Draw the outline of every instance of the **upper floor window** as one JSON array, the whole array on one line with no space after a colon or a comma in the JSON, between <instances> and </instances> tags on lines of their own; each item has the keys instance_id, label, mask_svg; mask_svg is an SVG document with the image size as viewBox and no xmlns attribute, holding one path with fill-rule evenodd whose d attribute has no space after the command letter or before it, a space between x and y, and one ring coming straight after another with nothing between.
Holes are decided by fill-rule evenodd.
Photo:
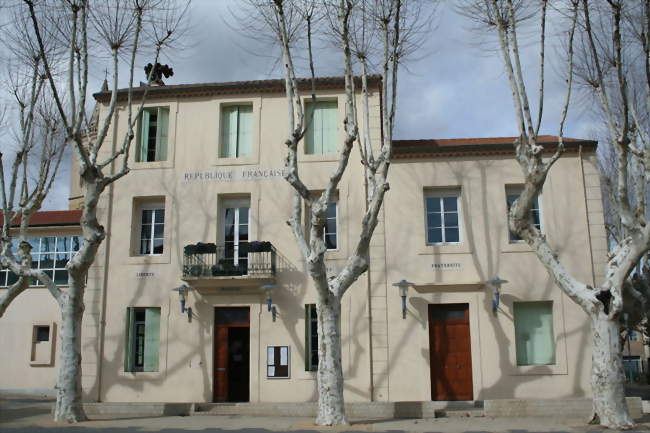
<instances>
[{"instance_id":1,"label":"upper floor window","mask_svg":"<svg viewBox=\"0 0 650 433\"><path fill-rule=\"evenodd\" d=\"M459 196L460 198L460 190L449 190L445 191L430 191L425 194L426 215L427 237L427 244L434 244L459 243L460 239Z\"/></svg>"},{"instance_id":2,"label":"upper floor window","mask_svg":"<svg viewBox=\"0 0 650 433\"><path fill-rule=\"evenodd\" d=\"M326 246L328 250L336 250L338 246L337 243L337 202L330 202L327 207L326 216L326 221L324 231L324 238Z\"/></svg>"},{"instance_id":3,"label":"upper floor window","mask_svg":"<svg viewBox=\"0 0 650 433\"><path fill-rule=\"evenodd\" d=\"M533 204L530 211L530 217L534 225L537 229L541 231L542 227L541 218L541 211L539 203L539 195L534 198ZM521 194L523 187L519 186L512 186L506 188L507 205L508 213L511 207ZM517 242L523 240L519 236L509 230L509 242Z\"/></svg>"},{"instance_id":4,"label":"upper floor window","mask_svg":"<svg viewBox=\"0 0 650 433\"><path fill-rule=\"evenodd\" d=\"M68 282L68 273L66 266L71 257L79 250L81 241L79 236L53 236L51 237L37 237L27 238L27 242L32 246L32 269L38 269L43 271L58 285L66 285ZM10 286L18 280L17 276L8 270L4 269L0 271L0 287L5 287ZM19 241L13 238L13 247L14 255L17 251L16 247ZM39 281L31 281L32 285L39 285Z\"/></svg>"},{"instance_id":5,"label":"upper floor window","mask_svg":"<svg viewBox=\"0 0 650 433\"><path fill-rule=\"evenodd\" d=\"M231 106L223 106L221 114L221 140L220 157L229 158L243 157L251 155L252 151L252 109L252 105L233 105Z\"/></svg>"},{"instance_id":6,"label":"upper floor window","mask_svg":"<svg viewBox=\"0 0 650 433\"><path fill-rule=\"evenodd\" d=\"M137 157L137 162L144 162L165 161L167 158L169 107L152 107L143 109L139 124L139 139Z\"/></svg>"},{"instance_id":7,"label":"upper floor window","mask_svg":"<svg viewBox=\"0 0 650 433\"><path fill-rule=\"evenodd\" d=\"M548 365L555 364L555 343L553 327L553 314L552 309L553 305L552 301L543 301L539 302L514 302L514 317L516 352L516 357L517 365L521 366L528 365Z\"/></svg>"},{"instance_id":8,"label":"upper floor window","mask_svg":"<svg viewBox=\"0 0 650 433\"><path fill-rule=\"evenodd\" d=\"M163 253L164 239L164 229L165 207L164 202L144 203L140 208L141 223L140 226L140 240L139 255L159 255Z\"/></svg>"},{"instance_id":9,"label":"upper floor window","mask_svg":"<svg viewBox=\"0 0 650 433\"><path fill-rule=\"evenodd\" d=\"M336 101L318 101L306 103L306 120L308 123L308 128L305 137L305 154L329 154L336 153L337 124L338 110Z\"/></svg>"}]
</instances>

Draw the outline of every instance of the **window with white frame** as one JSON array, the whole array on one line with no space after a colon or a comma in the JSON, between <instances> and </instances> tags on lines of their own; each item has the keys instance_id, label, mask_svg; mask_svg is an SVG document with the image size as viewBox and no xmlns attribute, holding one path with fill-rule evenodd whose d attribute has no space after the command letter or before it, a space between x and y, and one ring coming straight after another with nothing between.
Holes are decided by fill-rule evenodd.
<instances>
[{"instance_id":1,"label":"window with white frame","mask_svg":"<svg viewBox=\"0 0 650 433\"><path fill-rule=\"evenodd\" d=\"M460 193L460 189L454 189L450 190L433 190L425 192L425 203L427 238L427 244L451 244L460 243L460 207L459 203Z\"/></svg>"},{"instance_id":2,"label":"window with white frame","mask_svg":"<svg viewBox=\"0 0 650 433\"><path fill-rule=\"evenodd\" d=\"M36 269L44 271L57 285L66 285L68 282L68 273L66 266L71 257L79 250L81 239L77 236L51 236L47 237L32 237L25 239L32 247L32 269ZM18 277L7 269L2 269L0 272L0 287L8 287L18 281ZM15 255L17 252L17 246L20 241L17 239L12 239L12 249ZM40 285L39 281L33 280L31 285Z\"/></svg>"},{"instance_id":3,"label":"window with white frame","mask_svg":"<svg viewBox=\"0 0 650 433\"><path fill-rule=\"evenodd\" d=\"M530 213L530 217L535 227L541 232L542 228L541 211L539 201L539 195L534 198ZM506 191L507 207L508 213L514 203L519 197L523 190L523 186L506 186ZM519 236L509 230L509 242L518 242L523 240Z\"/></svg>"},{"instance_id":4,"label":"window with white frame","mask_svg":"<svg viewBox=\"0 0 650 433\"><path fill-rule=\"evenodd\" d=\"M514 312L514 317L516 352L516 361L518 366L535 365L548 365L555 364L555 341L553 327L553 301L537 301L535 302L515 302L513 306Z\"/></svg>"},{"instance_id":5,"label":"window with white frame","mask_svg":"<svg viewBox=\"0 0 650 433\"><path fill-rule=\"evenodd\" d=\"M165 207L164 202L157 202L153 203L145 203L140 206L140 232L139 255L159 255L163 253L164 241Z\"/></svg>"},{"instance_id":6,"label":"window with white frame","mask_svg":"<svg viewBox=\"0 0 650 433\"><path fill-rule=\"evenodd\" d=\"M338 211L336 202L330 202L327 206L326 217L326 221L324 229L324 236L325 244L328 250L335 250L338 248L337 237L337 215Z\"/></svg>"},{"instance_id":7,"label":"window with white frame","mask_svg":"<svg viewBox=\"0 0 650 433\"><path fill-rule=\"evenodd\" d=\"M252 122L253 114L252 105L233 105L223 106L221 112L221 142L220 157L225 158L234 158L248 156L252 153Z\"/></svg>"},{"instance_id":8,"label":"window with white frame","mask_svg":"<svg viewBox=\"0 0 650 433\"><path fill-rule=\"evenodd\" d=\"M336 143L337 133L337 127L338 109L336 101L316 101L316 102L306 102L306 120L308 123L308 128L305 137L305 154L331 154L336 153L337 147Z\"/></svg>"},{"instance_id":9,"label":"window with white frame","mask_svg":"<svg viewBox=\"0 0 650 433\"><path fill-rule=\"evenodd\" d=\"M169 122L169 107L151 107L143 109L139 122L139 139L136 157L138 162L144 162L165 161L167 158L168 132Z\"/></svg>"}]
</instances>

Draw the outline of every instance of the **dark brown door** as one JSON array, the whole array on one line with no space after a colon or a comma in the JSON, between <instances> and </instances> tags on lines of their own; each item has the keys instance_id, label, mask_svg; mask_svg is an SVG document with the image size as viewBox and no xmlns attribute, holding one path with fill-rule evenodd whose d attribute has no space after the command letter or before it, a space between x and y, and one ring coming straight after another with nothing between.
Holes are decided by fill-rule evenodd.
<instances>
[{"instance_id":1,"label":"dark brown door","mask_svg":"<svg viewBox=\"0 0 650 433\"><path fill-rule=\"evenodd\" d=\"M214 371L213 396L215 402L249 402L250 355L250 324L248 307L233 307L223 308L217 307L215 311L214 350Z\"/></svg>"},{"instance_id":2,"label":"dark brown door","mask_svg":"<svg viewBox=\"0 0 650 433\"><path fill-rule=\"evenodd\" d=\"M431 400L473 400L471 349L469 323L469 311L468 304L429 304L430 363L431 377Z\"/></svg>"}]
</instances>

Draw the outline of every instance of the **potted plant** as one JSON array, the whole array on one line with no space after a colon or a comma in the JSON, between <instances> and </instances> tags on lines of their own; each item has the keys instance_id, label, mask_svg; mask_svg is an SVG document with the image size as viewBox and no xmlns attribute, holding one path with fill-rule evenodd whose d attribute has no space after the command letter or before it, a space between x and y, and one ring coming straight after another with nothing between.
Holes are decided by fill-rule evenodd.
<instances>
[{"instance_id":1,"label":"potted plant","mask_svg":"<svg viewBox=\"0 0 650 433\"><path fill-rule=\"evenodd\" d=\"M271 252L272 250L272 246L271 242L267 241L253 241L249 243L248 248L248 252Z\"/></svg>"}]
</instances>

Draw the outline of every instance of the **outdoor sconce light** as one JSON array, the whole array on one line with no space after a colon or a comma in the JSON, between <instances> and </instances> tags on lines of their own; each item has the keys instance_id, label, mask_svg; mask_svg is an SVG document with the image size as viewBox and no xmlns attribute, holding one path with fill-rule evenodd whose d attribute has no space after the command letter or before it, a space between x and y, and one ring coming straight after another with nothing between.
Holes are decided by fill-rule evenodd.
<instances>
[{"instance_id":1,"label":"outdoor sconce light","mask_svg":"<svg viewBox=\"0 0 650 433\"><path fill-rule=\"evenodd\" d=\"M401 298L402 302L402 314L404 320L406 317L406 302L407 292L409 287L414 285L414 284L403 279L397 283L393 283L393 286L395 286L399 288L399 294Z\"/></svg>"},{"instance_id":2,"label":"outdoor sconce light","mask_svg":"<svg viewBox=\"0 0 650 433\"><path fill-rule=\"evenodd\" d=\"M508 283L508 281L504 280L497 276L496 276L486 281L486 284L494 289L493 293L493 297L492 304L493 313L497 313L500 302L500 293L502 284Z\"/></svg>"},{"instance_id":3,"label":"outdoor sconce light","mask_svg":"<svg viewBox=\"0 0 650 433\"><path fill-rule=\"evenodd\" d=\"M188 317L188 321L191 321L192 313L192 308L190 307L186 308L185 305L186 305L187 297L191 289L192 288L184 284L171 290L176 291L179 293L181 313L187 313Z\"/></svg>"},{"instance_id":4,"label":"outdoor sconce light","mask_svg":"<svg viewBox=\"0 0 650 433\"><path fill-rule=\"evenodd\" d=\"M277 289L277 285L270 283L263 286L262 285L262 289L264 289L266 296L267 311L272 313L272 318L273 322L275 322L277 313L276 307L272 305L272 296L273 290Z\"/></svg>"}]
</instances>

